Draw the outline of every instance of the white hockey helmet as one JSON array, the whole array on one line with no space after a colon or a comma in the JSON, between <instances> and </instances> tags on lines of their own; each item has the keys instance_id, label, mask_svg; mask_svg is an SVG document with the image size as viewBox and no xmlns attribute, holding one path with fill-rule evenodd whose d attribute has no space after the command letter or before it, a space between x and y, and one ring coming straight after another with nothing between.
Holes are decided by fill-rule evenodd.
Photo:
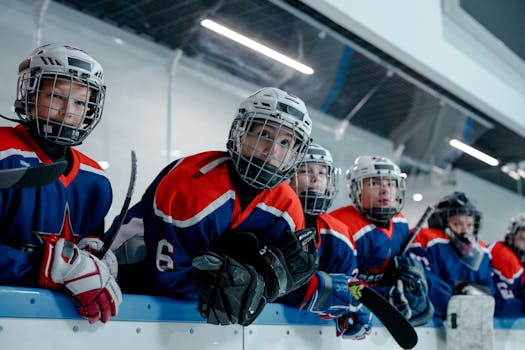
<instances>
[{"instance_id":1,"label":"white hockey helmet","mask_svg":"<svg viewBox=\"0 0 525 350\"><path fill-rule=\"evenodd\" d=\"M515 245L515 239L517 234L521 229L525 229L525 213L522 213L515 216L510 219L508 224L505 236L505 242L515 253L522 263L525 263L525 250L521 249Z\"/></svg>"},{"instance_id":2,"label":"white hockey helmet","mask_svg":"<svg viewBox=\"0 0 525 350\"><path fill-rule=\"evenodd\" d=\"M386 223L395 215L401 211L405 202L406 183L405 181L406 175L401 172L399 167L392 161L386 157L378 156L360 156L355 159L353 166L346 172L347 185L350 197L354 202L360 212L374 222ZM371 178L390 179L396 182L397 194L392 206L378 208L374 207L370 208L365 208L362 202L363 184L363 180Z\"/></svg>"},{"instance_id":3,"label":"white hockey helmet","mask_svg":"<svg viewBox=\"0 0 525 350\"><path fill-rule=\"evenodd\" d=\"M325 148L318 144L313 143L309 146L303 161L299 166L299 169L293 178L291 184L301 201L303 206L303 210L306 214L317 215L326 212L332 203L337 193L337 183L340 170L335 167L331 153ZM315 164L326 167L326 187L322 192L314 190L303 191L299 187L298 176L305 176L309 183L311 177L318 175L309 173L308 165Z\"/></svg>"},{"instance_id":4,"label":"white hockey helmet","mask_svg":"<svg viewBox=\"0 0 525 350\"><path fill-rule=\"evenodd\" d=\"M312 128L312 123L305 105L301 99L289 93L273 87L267 87L259 90L242 102L239 107L231 127L227 144L227 148L237 171L243 180L254 188L267 189L274 187L294 175L298 166L302 160L311 141L310 136ZM264 142L271 142L273 146L281 146L272 139L261 133L252 131L258 125L264 128L270 127L276 130L277 134L286 134L290 136L292 141L283 159L275 159L268 155L264 159L260 159L260 151L256 150L254 146L245 142L245 137L249 135L257 138L256 144Z\"/></svg>"},{"instance_id":5,"label":"white hockey helmet","mask_svg":"<svg viewBox=\"0 0 525 350\"><path fill-rule=\"evenodd\" d=\"M78 145L86 138L100 121L105 97L105 86L103 82L103 71L101 65L84 51L67 45L53 44L48 44L36 48L29 57L22 61L19 66L17 89L17 97L14 104L15 111L23 123L34 130L40 137L56 144L65 145ZM76 104L84 106L82 115L77 115L81 120L79 124L75 126L54 120L49 117L50 106L40 106L48 111L47 117L35 115L39 109L39 91L42 87L43 80L49 81L54 90L58 82L68 82L70 86L84 86L89 90L85 100L76 100ZM51 104L54 98L69 99L73 96L59 96L51 95ZM58 111L66 115L71 112L67 110Z\"/></svg>"}]
</instances>

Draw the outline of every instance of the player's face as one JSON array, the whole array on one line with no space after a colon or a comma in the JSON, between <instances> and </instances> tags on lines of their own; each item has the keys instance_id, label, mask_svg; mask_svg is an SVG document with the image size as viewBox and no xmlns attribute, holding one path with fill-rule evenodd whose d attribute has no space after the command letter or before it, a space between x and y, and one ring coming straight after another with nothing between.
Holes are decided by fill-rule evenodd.
<instances>
[{"instance_id":1,"label":"player's face","mask_svg":"<svg viewBox=\"0 0 525 350\"><path fill-rule=\"evenodd\" d=\"M473 216L466 215L462 214L457 214L459 215L450 216L448 221L448 225L451 230L455 233L459 235L470 235L474 233L475 229L475 221Z\"/></svg>"},{"instance_id":2,"label":"player's face","mask_svg":"<svg viewBox=\"0 0 525 350\"><path fill-rule=\"evenodd\" d=\"M292 188L295 188L298 194L302 193L311 192L320 193L324 194L327 188L328 177L327 170L326 166L319 164L305 164L299 168L296 174L291 181Z\"/></svg>"},{"instance_id":3,"label":"player's face","mask_svg":"<svg viewBox=\"0 0 525 350\"><path fill-rule=\"evenodd\" d=\"M64 80L54 79L48 79L44 78L41 83L40 89L38 95L38 100L33 102L38 103L38 117L42 119L48 119L58 122L63 122L68 125L76 127L80 126L84 115L85 115L90 95L90 92L87 86Z\"/></svg>"},{"instance_id":4,"label":"player's face","mask_svg":"<svg viewBox=\"0 0 525 350\"><path fill-rule=\"evenodd\" d=\"M295 143L294 133L288 127L280 127L272 123L263 123L255 122L250 131L243 136L243 146L241 154L246 157L253 156L263 161L267 161L271 165L283 170L290 168L292 159L294 159L295 153L294 147Z\"/></svg>"},{"instance_id":5,"label":"player's face","mask_svg":"<svg viewBox=\"0 0 525 350\"><path fill-rule=\"evenodd\" d=\"M521 228L516 234L515 238L514 239L514 246L523 251L525 251L525 228Z\"/></svg>"},{"instance_id":6,"label":"player's face","mask_svg":"<svg viewBox=\"0 0 525 350\"><path fill-rule=\"evenodd\" d=\"M363 179L363 183L361 195L361 204L363 208L368 210L372 208L389 208L396 207L397 203L396 203L398 191L397 179L384 177L376 177L370 178Z\"/></svg>"}]
</instances>

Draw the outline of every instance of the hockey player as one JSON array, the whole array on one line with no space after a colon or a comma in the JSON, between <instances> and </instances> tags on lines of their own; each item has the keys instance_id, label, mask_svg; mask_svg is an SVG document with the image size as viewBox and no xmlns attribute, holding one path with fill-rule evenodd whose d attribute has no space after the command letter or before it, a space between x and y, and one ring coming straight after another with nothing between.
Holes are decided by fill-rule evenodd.
<instances>
[{"instance_id":1,"label":"hockey player","mask_svg":"<svg viewBox=\"0 0 525 350\"><path fill-rule=\"evenodd\" d=\"M481 214L463 192L456 192L443 198L438 202L433 213L428 220L428 228L423 228L413 242L409 251L411 255L422 261L426 269L426 274L429 287L429 296L435 308L435 316L442 318L446 317L449 300L453 294L467 294L485 290L487 294L493 295L490 254L485 244L477 238L481 219Z\"/></svg>"},{"instance_id":2,"label":"hockey player","mask_svg":"<svg viewBox=\"0 0 525 350\"><path fill-rule=\"evenodd\" d=\"M330 214L347 225L357 247L357 258L359 273L358 278L363 280L390 301L414 326L426 323L432 317L433 309L427 295L428 289L425 278L423 268L420 263L406 256L399 256L403 244L409 239L410 231L407 221L400 212L404 204L404 198L406 189L404 176L397 165L387 158L375 156L361 156L356 158L353 166L347 173L347 181L350 197L353 201L353 205L345 206L334 211Z\"/></svg>"},{"instance_id":3,"label":"hockey player","mask_svg":"<svg viewBox=\"0 0 525 350\"><path fill-rule=\"evenodd\" d=\"M128 219L123 228L124 237L139 227L143 216L147 274L153 279L153 293L199 300L199 312L211 324L251 324L266 304L306 283L315 271L317 254L314 245L305 243L309 238L313 244L313 234L303 231L304 221L300 202L287 181L296 171L310 143L311 121L304 102L299 98L279 89L268 87L255 92L240 104L231 127L227 144L227 152L211 151L182 158L167 166L150 185L142 199L129 213L136 216Z\"/></svg>"},{"instance_id":4,"label":"hockey player","mask_svg":"<svg viewBox=\"0 0 525 350\"><path fill-rule=\"evenodd\" d=\"M492 257L493 276L495 291L495 316L500 317L525 317L525 278L524 274L525 258L525 214L519 214L509 220L508 228L507 228L504 241L499 241L493 244L489 247Z\"/></svg>"},{"instance_id":5,"label":"hockey player","mask_svg":"<svg viewBox=\"0 0 525 350\"><path fill-rule=\"evenodd\" d=\"M367 309L354 300L348 288L350 283L357 283L357 261L355 244L346 227L343 223L326 213L336 195L337 177L339 169L335 168L331 153L325 148L317 144L312 144L308 149L307 153L296 174L290 182L301 201L305 217L306 226L316 228L316 244L319 255L319 266L314 278L307 286L290 296L303 295L305 304L310 304L309 309L325 316L326 312L317 312L318 301L325 298L323 294L318 292L314 299L311 294L318 290L318 286L327 282L341 287L333 288L339 292L338 297L341 301L341 306L339 310L334 309L328 312L331 316L336 318L336 325L337 335L345 338L361 340L371 333L371 314Z\"/></svg>"},{"instance_id":6,"label":"hockey player","mask_svg":"<svg viewBox=\"0 0 525 350\"><path fill-rule=\"evenodd\" d=\"M14 106L21 125L0 128L0 169L27 167L65 160L68 164L64 173L52 183L34 188L9 188L0 190L0 285L38 286L55 290L63 290L72 296L80 314L91 323L98 321L107 322L111 316L116 316L122 297L119 287L111 273L117 271L116 260L110 252L102 262L91 252L101 248L104 231L104 219L112 202L112 191L110 183L97 162L72 147L81 144L99 122L102 115L105 92L102 69L99 63L82 50L70 46L52 44L39 47L19 65L17 96Z\"/></svg>"}]
</instances>

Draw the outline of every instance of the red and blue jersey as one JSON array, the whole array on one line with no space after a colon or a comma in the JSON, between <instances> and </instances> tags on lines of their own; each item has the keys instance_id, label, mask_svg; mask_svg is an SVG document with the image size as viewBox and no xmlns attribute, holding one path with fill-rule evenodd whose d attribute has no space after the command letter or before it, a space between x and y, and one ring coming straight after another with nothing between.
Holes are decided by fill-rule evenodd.
<instances>
[{"instance_id":1,"label":"red and blue jersey","mask_svg":"<svg viewBox=\"0 0 525 350\"><path fill-rule=\"evenodd\" d=\"M191 264L193 258L204 253L210 244L229 232L251 232L257 236L261 245L268 243L287 231L295 231L304 228L304 219L301 204L295 193L287 183L282 183L272 189L260 191L248 205L241 210L239 195L232 183L228 169L230 158L226 152L211 151L198 154L177 160L164 169L146 192L140 204L144 219L146 250L146 257L149 269L153 276L156 292L167 295L197 299L198 295L193 276L193 268Z\"/></svg>"},{"instance_id":2,"label":"red and blue jersey","mask_svg":"<svg viewBox=\"0 0 525 350\"><path fill-rule=\"evenodd\" d=\"M407 220L400 213L394 216L389 222L387 228L378 227L363 216L355 206L346 206L329 213L334 217L338 219L346 225L355 242L357 253L357 259L359 274L358 278L372 285L378 283L383 277L391 260L399 253L404 242L408 239L410 232Z\"/></svg>"},{"instance_id":3,"label":"red and blue jersey","mask_svg":"<svg viewBox=\"0 0 525 350\"><path fill-rule=\"evenodd\" d=\"M500 317L525 317L525 281L524 268L519 259L510 247L506 245L503 241L498 241L489 247L492 257L493 276L495 291L494 295L496 303L495 316Z\"/></svg>"},{"instance_id":4,"label":"red and blue jersey","mask_svg":"<svg viewBox=\"0 0 525 350\"><path fill-rule=\"evenodd\" d=\"M319 266L318 270L328 273L341 273L348 276L357 277L358 272L356 247L352 236L349 234L347 226L340 221L329 214L320 214L317 220L318 247L319 261Z\"/></svg>"},{"instance_id":5,"label":"red and blue jersey","mask_svg":"<svg viewBox=\"0 0 525 350\"><path fill-rule=\"evenodd\" d=\"M41 262L31 260L36 256L32 252L38 251L42 246L42 238L48 235L59 235L76 242L80 237L88 235L102 237L104 232L104 218L109 210L112 200L112 189L109 181L98 163L75 149L69 148L71 163L69 173L61 176L53 182L40 187L12 189L2 189L0 195L0 284L12 284L35 285L39 267ZM45 154L26 131L22 125L15 127L0 127L0 169L19 168L52 163L51 159Z\"/></svg>"},{"instance_id":6,"label":"red and blue jersey","mask_svg":"<svg viewBox=\"0 0 525 350\"><path fill-rule=\"evenodd\" d=\"M493 292L491 258L490 253L485 243L479 240L478 242L482 249L483 255L481 263L478 269L474 270L463 263L452 247L449 239L444 231L432 228L423 228L416 237L410 247L409 251L411 256L420 260L424 264L429 290L429 297L435 309L435 315L442 318L445 317L449 300L453 293L453 288L464 282L479 284L487 287Z\"/></svg>"}]
</instances>

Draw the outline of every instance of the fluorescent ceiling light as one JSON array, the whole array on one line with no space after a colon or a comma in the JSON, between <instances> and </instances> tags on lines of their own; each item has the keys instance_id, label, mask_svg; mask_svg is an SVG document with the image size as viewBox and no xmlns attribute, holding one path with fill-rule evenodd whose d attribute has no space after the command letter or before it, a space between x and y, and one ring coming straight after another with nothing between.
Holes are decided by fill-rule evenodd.
<instances>
[{"instance_id":1,"label":"fluorescent ceiling light","mask_svg":"<svg viewBox=\"0 0 525 350\"><path fill-rule=\"evenodd\" d=\"M202 26L222 35L245 46L295 69L305 74L310 75L314 73L313 69L274 50L253 40L234 31L215 22L208 19L205 19L200 22Z\"/></svg>"},{"instance_id":2,"label":"fluorescent ceiling light","mask_svg":"<svg viewBox=\"0 0 525 350\"><path fill-rule=\"evenodd\" d=\"M468 154L492 166L496 166L500 163L499 162L498 160L474 148L459 141L455 139L451 139L449 142L450 145L462 151L463 152Z\"/></svg>"}]
</instances>

